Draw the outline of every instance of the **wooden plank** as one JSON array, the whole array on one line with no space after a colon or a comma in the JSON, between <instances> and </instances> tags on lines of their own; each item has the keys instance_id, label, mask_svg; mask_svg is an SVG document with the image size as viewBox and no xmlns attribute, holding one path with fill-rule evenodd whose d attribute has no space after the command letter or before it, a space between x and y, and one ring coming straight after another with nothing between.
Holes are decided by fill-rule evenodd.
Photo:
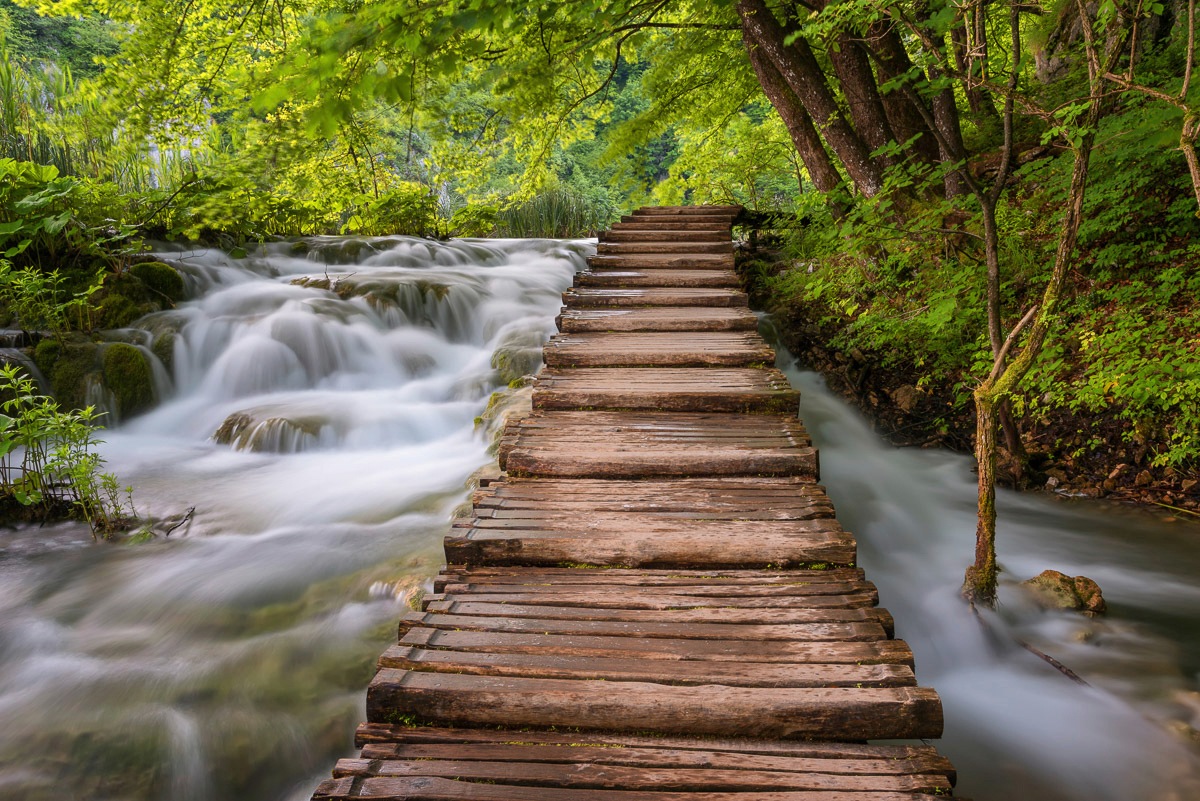
<instances>
[{"instance_id":1,"label":"wooden plank","mask_svg":"<svg viewBox=\"0 0 1200 801\"><path fill-rule=\"evenodd\" d=\"M572 593L585 593L597 598L608 596L636 598L642 595L683 597L693 601L708 597L771 598L775 599L822 596L839 596L875 592L875 585L866 580L848 579L828 581L810 580L799 576L794 582L739 584L713 582L676 585L636 587L625 584L609 584L599 583L580 586L565 585L551 581L508 582L486 578L474 579L474 570L466 574L473 579L469 582L455 583L447 582L443 589L444 594L465 593L476 593L492 595L507 593L526 595L548 594L557 598ZM796 571L804 576L811 571Z\"/></svg>"},{"instance_id":2,"label":"wooden plank","mask_svg":"<svg viewBox=\"0 0 1200 801\"><path fill-rule=\"evenodd\" d=\"M729 233L723 230L719 231L658 230L657 230L651 231L615 231L601 232L598 237L598 241L602 243L615 242L724 242L730 239Z\"/></svg>"},{"instance_id":3,"label":"wooden plank","mask_svg":"<svg viewBox=\"0 0 1200 801\"><path fill-rule=\"evenodd\" d=\"M633 609L666 610L716 608L744 609L761 608L812 608L833 609L873 607L878 603L878 593L871 586L858 591L848 591L828 595L810 594L797 594L781 596L733 594L693 596L665 593L616 594L591 588L576 590L561 589L554 594L540 593L529 587L508 589L500 587L491 587L496 592L487 592L471 589L471 601L492 603L543 604L558 606L580 606L601 609ZM423 598L422 604L435 603L464 592L456 588L455 592L426 594Z\"/></svg>"},{"instance_id":4,"label":"wooden plank","mask_svg":"<svg viewBox=\"0 0 1200 801\"><path fill-rule=\"evenodd\" d=\"M666 230L689 231L709 231L722 232L728 239L731 235L731 227L728 221L722 219L712 220L707 220L694 216L688 217L677 216L667 219L658 219L651 217L635 217L629 220L615 223L611 226L610 231L643 231Z\"/></svg>"},{"instance_id":5,"label":"wooden plank","mask_svg":"<svg viewBox=\"0 0 1200 801\"><path fill-rule=\"evenodd\" d=\"M398 645L388 649L379 659L379 668L515 677L648 682L686 686L713 684L755 687L884 687L917 686L911 666L896 664L852 664L814 665L790 663L724 662L694 660L682 661L527 653L518 654L435 650Z\"/></svg>"},{"instance_id":6,"label":"wooden plank","mask_svg":"<svg viewBox=\"0 0 1200 801\"><path fill-rule=\"evenodd\" d=\"M928 794L892 792L781 791L753 792L688 791L674 792L552 788L465 781L436 777L344 777L323 782L313 796L314 801L347 801L351 799L403 799L407 801L928 801Z\"/></svg>"},{"instance_id":7,"label":"wooden plank","mask_svg":"<svg viewBox=\"0 0 1200 801\"><path fill-rule=\"evenodd\" d=\"M447 560L467 565L514 565L551 566L572 563L603 566L705 568L805 566L815 564L853 565L857 555L853 537L841 530L805 527L810 521L779 521L765 531L758 521L692 521L675 532L659 524L624 532L580 531L570 529L471 528L458 530L443 540Z\"/></svg>"},{"instance_id":8,"label":"wooden plank","mask_svg":"<svg viewBox=\"0 0 1200 801\"><path fill-rule=\"evenodd\" d=\"M880 608L797 609L779 608L754 609L734 608L710 608L663 610L638 610L591 608L527 604L474 602L468 594L424 605L424 610L435 613L472 615L478 617L531 618L559 620L657 621L683 623L775 624L870 621L879 624L888 638L894 637L894 622L887 610Z\"/></svg>"},{"instance_id":9,"label":"wooden plank","mask_svg":"<svg viewBox=\"0 0 1200 801\"><path fill-rule=\"evenodd\" d=\"M738 587L800 587L821 584L867 584L862 568L737 570L621 569L617 568L589 570L572 567L515 568L495 566L467 567L450 564L434 580L435 589L440 593L448 585L478 583L490 585L581 587L624 587L629 592L664 591L688 594L694 587L706 592L717 586L732 592Z\"/></svg>"},{"instance_id":10,"label":"wooden plank","mask_svg":"<svg viewBox=\"0 0 1200 801\"><path fill-rule=\"evenodd\" d=\"M800 790L822 790L942 792L950 788L944 776L902 772L880 773L869 770L874 763L865 763L862 773L851 769L836 773L799 769L766 769L760 768L657 765L651 758L619 749L584 749L592 759L570 759L566 749L558 748L559 759L553 762L519 760L515 757L503 758L504 749L497 749L502 760L460 759L415 756L349 759L340 760L334 771L335 778L346 776L425 776L538 786L571 787L583 789L714 790L745 792L785 789ZM426 749L410 746L414 754L426 753ZM570 764L570 770L563 770L559 765ZM622 753L597 754L601 751ZM535 751L543 759L549 758Z\"/></svg>"},{"instance_id":11,"label":"wooden plank","mask_svg":"<svg viewBox=\"0 0 1200 801\"><path fill-rule=\"evenodd\" d=\"M545 509L547 505L564 513L575 511L652 512L671 516L698 514L712 517L723 516L739 519L804 519L833 516L833 507L822 486L792 477L727 477L633 481L508 477L474 493L472 500L478 516L485 509L522 511ZM638 576L649 575L644 571L638 571Z\"/></svg>"},{"instance_id":12,"label":"wooden plank","mask_svg":"<svg viewBox=\"0 0 1200 801\"><path fill-rule=\"evenodd\" d=\"M757 334L741 332L697 332L684 337L675 334L649 333L634 334L626 333L574 334L553 336L543 350L543 358L548 367L743 367L775 363L775 354Z\"/></svg>"},{"instance_id":13,"label":"wooden plank","mask_svg":"<svg viewBox=\"0 0 1200 801\"><path fill-rule=\"evenodd\" d=\"M673 411L771 413L794 413L798 407L800 393L792 388L783 374L776 369L734 368L578 368L568 370L552 369L543 371L535 384L532 403L535 409L559 410L582 409L631 409Z\"/></svg>"},{"instance_id":14,"label":"wooden plank","mask_svg":"<svg viewBox=\"0 0 1200 801\"><path fill-rule=\"evenodd\" d=\"M715 254L705 253L667 253L625 253L618 255L598 255L586 258L588 266L593 269L653 269L660 270L681 269L694 270L698 269L711 270L732 269L734 265L734 257L732 253ZM627 237L640 236L645 232L631 232L622 235Z\"/></svg>"},{"instance_id":15,"label":"wooden plank","mask_svg":"<svg viewBox=\"0 0 1200 801\"><path fill-rule=\"evenodd\" d=\"M942 711L936 692L922 687L866 688L754 688L711 685L688 687L638 682L575 681L418 672L387 669L378 673L368 692L368 720L386 721L393 716L418 716L421 721L458 726L571 726L586 730L635 731L727 736L812 737L850 740L928 738L942 735Z\"/></svg>"},{"instance_id":16,"label":"wooden plank","mask_svg":"<svg viewBox=\"0 0 1200 801\"><path fill-rule=\"evenodd\" d=\"M745 308L650 307L607 309L589 308L564 310L557 320L560 331L567 333L594 332L636 332L753 331L757 329L757 315Z\"/></svg>"},{"instance_id":17,"label":"wooden plank","mask_svg":"<svg viewBox=\"0 0 1200 801\"><path fill-rule=\"evenodd\" d=\"M741 213L743 207L736 205L684 205L682 206L649 206L641 207L634 212L634 216L671 216L706 215L718 217L727 217L731 219Z\"/></svg>"},{"instance_id":18,"label":"wooden plank","mask_svg":"<svg viewBox=\"0 0 1200 801\"><path fill-rule=\"evenodd\" d=\"M685 287L681 288L651 287L639 289L595 289L583 287L570 289L563 293L563 303L574 308L616 308L646 306L715 307L746 307L748 302L746 293L738 290L719 288L699 288Z\"/></svg>"},{"instance_id":19,"label":"wooden plank","mask_svg":"<svg viewBox=\"0 0 1200 801\"><path fill-rule=\"evenodd\" d=\"M631 243L597 243L597 255L618 255L634 253L672 253L676 254L691 253L733 253L732 241L727 242L713 242Z\"/></svg>"},{"instance_id":20,"label":"wooden plank","mask_svg":"<svg viewBox=\"0 0 1200 801\"><path fill-rule=\"evenodd\" d=\"M389 742L368 744L362 750L360 761L386 760L507 761L553 764L608 764L633 767L702 768L715 770L774 771L862 776L939 775L945 777L948 762L935 754L899 755L831 758L823 754L798 756L648 746L600 747L575 744L569 747L548 743L417 743ZM351 770L372 770L368 765Z\"/></svg>"},{"instance_id":21,"label":"wooden plank","mask_svg":"<svg viewBox=\"0 0 1200 801\"><path fill-rule=\"evenodd\" d=\"M740 279L733 270L642 269L638 270L628 269L598 269L575 274L575 285L581 287L660 287L731 288L740 286Z\"/></svg>"},{"instance_id":22,"label":"wooden plank","mask_svg":"<svg viewBox=\"0 0 1200 801\"><path fill-rule=\"evenodd\" d=\"M886 633L878 623L870 622L762 624L708 623L682 623L645 620L632 621L567 620L543 618L523 618L479 617L461 614L442 614L427 612L409 612L402 617L399 624L400 637L416 627L458 631L481 631L590 636L619 636L716 640L727 639L812 642L840 641L841 642L886 640Z\"/></svg>"},{"instance_id":23,"label":"wooden plank","mask_svg":"<svg viewBox=\"0 0 1200 801\"><path fill-rule=\"evenodd\" d=\"M357 747L383 743L414 743L505 744L509 743L584 746L590 745L613 748L660 748L760 755L775 755L802 758L845 759L918 760L931 763L931 772L945 773L952 770L950 763L939 755L933 746L912 744L892 745L751 738L731 738L660 736L629 734L606 734L554 731L539 729L523 731L515 738L513 732L490 729L398 726L390 724L364 723L357 729L355 741Z\"/></svg>"},{"instance_id":24,"label":"wooden plank","mask_svg":"<svg viewBox=\"0 0 1200 801\"><path fill-rule=\"evenodd\" d=\"M888 664L913 666L912 654L907 644L899 640L885 640L854 642L724 641L661 638L640 639L627 637L505 633L441 630L418 628L407 632L397 645L429 649L492 653L551 655L598 658L602 657L674 661L701 661L809 664L813 665Z\"/></svg>"},{"instance_id":25,"label":"wooden plank","mask_svg":"<svg viewBox=\"0 0 1200 801\"><path fill-rule=\"evenodd\" d=\"M817 453L797 419L776 415L571 412L536 412L508 426L497 450L501 467L512 475L596 478L617 478L740 475L819 477Z\"/></svg>"}]
</instances>

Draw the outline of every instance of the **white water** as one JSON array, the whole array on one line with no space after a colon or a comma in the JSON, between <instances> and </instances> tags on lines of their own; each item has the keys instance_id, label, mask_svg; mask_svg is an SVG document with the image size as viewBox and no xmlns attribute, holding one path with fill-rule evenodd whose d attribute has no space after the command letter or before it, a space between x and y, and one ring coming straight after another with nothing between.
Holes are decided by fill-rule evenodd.
<instances>
[{"instance_id":1,"label":"white water","mask_svg":"<svg viewBox=\"0 0 1200 801\"><path fill-rule=\"evenodd\" d=\"M919 682L937 689L943 701L947 728L938 748L953 760L960 776L956 794L980 801L1189 801L1200 799L1200 752L1173 728L1199 724L1200 616L1200 526L1093 503L1058 501L1041 495L1000 493L998 551L1003 570L999 612L986 615L986 631L957 597L965 567L973 560L975 487L969 456L887 446L858 414L828 391L818 375L799 369L785 351L779 364L802 393L801 416L820 451L822 478L846 528L858 536L860 563L880 589L881 603L896 616L897 635L913 646ZM1043 613L1030 604L1016 583L1049 568L1098 580L1110 605L1108 617L1092 621L1072 613ZM1091 686L1081 687L1015 643L1017 639L1033 644L1080 674Z\"/></svg>"},{"instance_id":2,"label":"white water","mask_svg":"<svg viewBox=\"0 0 1200 801\"><path fill-rule=\"evenodd\" d=\"M587 245L546 242L434 243L405 239L333 239L278 246L238 261L215 252L172 254L185 268L196 301L142 321L145 341L178 330L174 375L161 375L164 405L105 434L109 466L134 485L141 512L169 521L195 505L195 519L165 539L143 545L96 546L78 525L0 533L0 800L125 799L132 801L301 801L349 748L375 658L393 636L404 598L436 572L450 512L464 497L463 482L488 456L473 423L497 381L490 362L497 347L535 354ZM1007 580L989 638L956 598L971 551L973 486L967 459L941 452L889 449L812 375L784 365L804 392L803 417L822 450L823 475L845 525L859 537L862 562L916 653L919 679L941 691L947 715L946 738L939 744L960 770L959 794L981 801L1127 801L1200 799L1196 753L1166 728L1200 718L1200 591L1197 528L1090 505L1056 503L1041 497L1003 495L1000 551ZM1024 602L1011 583L1049 567L1098 579L1113 608L1107 621L1039 613ZM1010 641L1014 635L1035 643L1081 673L1094 686L1082 689ZM291 284L297 278L325 279L326 272L376 299ZM242 451L210 439L230 416L243 415Z\"/></svg>"},{"instance_id":3,"label":"white water","mask_svg":"<svg viewBox=\"0 0 1200 801\"><path fill-rule=\"evenodd\" d=\"M195 300L140 321L145 341L176 331L173 377L160 375L165 404L104 434L108 467L134 486L138 510L167 524L195 506L194 519L167 538L141 545L93 546L86 530L74 525L0 532L0 799L151 799L197 801L306 798L337 756L347 755L375 658L393 635L405 598L436 572L450 513L464 499L466 478L488 460L485 438L473 425L499 380L491 360L498 347L536 364L561 298L591 246L584 243L521 241L435 243L397 238L316 240L271 246L236 261L217 251L163 253L183 269ZM248 419L241 450L211 439L231 414ZM304 277L358 289L343 293L292 283Z\"/></svg>"}]
</instances>

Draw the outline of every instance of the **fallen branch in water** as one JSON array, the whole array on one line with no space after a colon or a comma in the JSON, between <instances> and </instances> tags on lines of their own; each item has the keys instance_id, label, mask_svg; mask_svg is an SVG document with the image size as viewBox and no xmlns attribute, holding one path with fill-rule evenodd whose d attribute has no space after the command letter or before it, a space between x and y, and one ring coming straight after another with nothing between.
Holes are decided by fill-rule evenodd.
<instances>
[{"instance_id":1,"label":"fallen branch in water","mask_svg":"<svg viewBox=\"0 0 1200 801\"><path fill-rule=\"evenodd\" d=\"M178 528L191 521L194 515L195 508L193 505L177 523L165 531L164 538L167 537Z\"/></svg>"},{"instance_id":2,"label":"fallen branch in water","mask_svg":"<svg viewBox=\"0 0 1200 801\"><path fill-rule=\"evenodd\" d=\"M1091 686L1088 682L1058 660L1025 641L1012 637L1012 641L1049 664L1066 677L1083 686ZM993 637L997 636L994 630L982 616L974 603L970 603L970 608L976 619L986 632Z\"/></svg>"}]
</instances>

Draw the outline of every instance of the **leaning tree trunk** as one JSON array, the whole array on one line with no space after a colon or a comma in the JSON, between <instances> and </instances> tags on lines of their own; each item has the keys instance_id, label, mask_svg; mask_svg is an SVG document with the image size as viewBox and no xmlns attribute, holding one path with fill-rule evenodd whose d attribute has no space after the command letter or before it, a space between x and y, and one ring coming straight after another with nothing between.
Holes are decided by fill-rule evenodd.
<instances>
[{"instance_id":1,"label":"leaning tree trunk","mask_svg":"<svg viewBox=\"0 0 1200 801\"><path fill-rule=\"evenodd\" d=\"M866 196L874 196L883 188L882 171L871 157L870 150L844 117L807 40L798 37L791 45L784 43L788 35L762 0L739 0L737 7L747 42L757 47L772 64L801 103L816 127L842 164L857 188Z\"/></svg>"},{"instance_id":2,"label":"leaning tree trunk","mask_svg":"<svg viewBox=\"0 0 1200 801\"><path fill-rule=\"evenodd\" d=\"M911 150L913 156L925 164L934 165L940 160L941 154L936 138L926 122L922 110L913 104L921 99L915 99L901 89L881 93L882 102L893 132L898 141L902 144L916 138ZM903 79L913 71L914 65L899 35L891 25L877 21L867 30L866 45L875 56L881 85Z\"/></svg>"},{"instance_id":3,"label":"leaning tree trunk","mask_svg":"<svg viewBox=\"0 0 1200 801\"><path fill-rule=\"evenodd\" d=\"M843 180L829 155L811 119L795 95L769 60L746 36L746 48L752 66L767 97L779 114L790 134L798 153L816 188L826 196L835 219L841 219L847 210L840 204L833 201L834 194Z\"/></svg>"}]
</instances>

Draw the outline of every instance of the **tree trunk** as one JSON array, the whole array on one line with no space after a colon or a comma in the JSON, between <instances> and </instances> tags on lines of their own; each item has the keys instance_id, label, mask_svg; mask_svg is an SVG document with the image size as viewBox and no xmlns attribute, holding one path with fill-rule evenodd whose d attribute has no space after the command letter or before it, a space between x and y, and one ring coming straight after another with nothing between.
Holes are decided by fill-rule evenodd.
<instances>
[{"instance_id":1,"label":"tree trunk","mask_svg":"<svg viewBox=\"0 0 1200 801\"><path fill-rule=\"evenodd\" d=\"M860 137L870 150L874 151L884 147L895 138L885 111L868 55L849 35L843 33L838 36L835 45L829 48L827 53L844 96L851 120ZM883 158L885 165L896 162L894 158Z\"/></svg>"},{"instance_id":2,"label":"tree trunk","mask_svg":"<svg viewBox=\"0 0 1200 801\"><path fill-rule=\"evenodd\" d=\"M929 165L937 164L941 156L937 141L919 108L915 107L913 98L903 90L882 91L881 99L893 132L899 142L903 143L917 137L912 147L912 154L922 162ZM876 57L880 84L886 84L908 74L914 66L897 32L888 23L876 22L868 30L866 39L868 48Z\"/></svg>"},{"instance_id":3,"label":"tree trunk","mask_svg":"<svg viewBox=\"0 0 1200 801\"><path fill-rule=\"evenodd\" d=\"M963 25L956 25L951 28L951 38L956 64L960 72L964 73L963 88L972 114L978 118L998 118L998 112L989 93L977 85L973 79L980 77L974 66L975 59L968 52L968 39L966 25L971 25L976 31L977 36L983 32L982 26L977 24L983 16L977 13L968 12L967 19ZM983 48L981 58L986 60L986 39L978 46Z\"/></svg>"},{"instance_id":4,"label":"tree trunk","mask_svg":"<svg viewBox=\"0 0 1200 801\"><path fill-rule=\"evenodd\" d=\"M974 392L977 425L975 450L978 472L978 496L975 561L966 571L962 592L963 597L971 603L994 607L996 598L997 574L995 539L996 535L995 487L996 471L996 414L994 390L990 380Z\"/></svg>"},{"instance_id":5,"label":"tree trunk","mask_svg":"<svg viewBox=\"0 0 1200 801\"><path fill-rule=\"evenodd\" d=\"M772 64L753 43L748 34L743 34L750 62L766 95L782 119L794 143L798 153L816 188L826 196L836 220L844 216L846 209L831 198L843 180L830 157L811 119L798 99Z\"/></svg>"},{"instance_id":6,"label":"tree trunk","mask_svg":"<svg viewBox=\"0 0 1200 801\"><path fill-rule=\"evenodd\" d=\"M762 0L739 0L737 8L746 36L775 67L786 83L800 101L817 128L843 165L857 188L868 197L877 194L882 187L882 171L870 156L870 151L842 114L808 42L800 37L791 46L785 45L786 33Z\"/></svg>"}]
</instances>

